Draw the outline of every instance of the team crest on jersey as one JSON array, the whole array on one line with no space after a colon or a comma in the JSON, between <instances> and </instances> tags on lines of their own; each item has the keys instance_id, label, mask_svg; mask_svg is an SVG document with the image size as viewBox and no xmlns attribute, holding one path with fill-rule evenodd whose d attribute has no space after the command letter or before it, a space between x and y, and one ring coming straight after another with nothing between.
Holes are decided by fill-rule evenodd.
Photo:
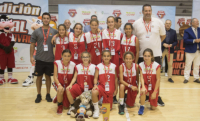
<instances>
[{"instance_id":1,"label":"team crest on jersey","mask_svg":"<svg viewBox=\"0 0 200 121\"><path fill-rule=\"evenodd\" d=\"M132 25L135 21L136 20L131 19L127 21L129 22L127 23L132 23Z\"/></svg>"},{"instance_id":2,"label":"team crest on jersey","mask_svg":"<svg viewBox=\"0 0 200 121\"><path fill-rule=\"evenodd\" d=\"M66 72L66 71L70 72L70 69L61 69L61 72Z\"/></svg>"},{"instance_id":3,"label":"team crest on jersey","mask_svg":"<svg viewBox=\"0 0 200 121\"><path fill-rule=\"evenodd\" d=\"M77 14L76 9L69 9L68 14L72 17L73 17Z\"/></svg>"},{"instance_id":4,"label":"team crest on jersey","mask_svg":"<svg viewBox=\"0 0 200 121\"><path fill-rule=\"evenodd\" d=\"M50 33L49 36L52 36L52 33Z\"/></svg>"},{"instance_id":5,"label":"team crest on jersey","mask_svg":"<svg viewBox=\"0 0 200 121\"><path fill-rule=\"evenodd\" d=\"M126 40L123 40L124 43L126 43ZM131 40L127 41L130 42L130 41ZM131 42L132 44L132 39Z\"/></svg>"},{"instance_id":6,"label":"team crest on jersey","mask_svg":"<svg viewBox=\"0 0 200 121\"><path fill-rule=\"evenodd\" d=\"M109 69L109 72L112 72L112 69ZM106 72L108 72L108 68L106 68ZM105 71L105 67L103 70Z\"/></svg>"},{"instance_id":7,"label":"team crest on jersey","mask_svg":"<svg viewBox=\"0 0 200 121\"><path fill-rule=\"evenodd\" d=\"M90 25L90 19L84 19L83 23L86 27L86 25Z\"/></svg>"},{"instance_id":8,"label":"team crest on jersey","mask_svg":"<svg viewBox=\"0 0 200 121\"><path fill-rule=\"evenodd\" d=\"M83 69L85 70L81 69L81 72L86 73L87 73L87 69ZM88 73L92 70L88 69Z\"/></svg>"},{"instance_id":9,"label":"team crest on jersey","mask_svg":"<svg viewBox=\"0 0 200 121\"><path fill-rule=\"evenodd\" d=\"M157 14L160 19L161 19L165 16L165 12L163 11L158 11L158 13Z\"/></svg>"},{"instance_id":10,"label":"team crest on jersey","mask_svg":"<svg viewBox=\"0 0 200 121\"><path fill-rule=\"evenodd\" d=\"M119 10L115 10L114 9L113 14L115 17L119 17L121 15L121 11Z\"/></svg>"}]
</instances>

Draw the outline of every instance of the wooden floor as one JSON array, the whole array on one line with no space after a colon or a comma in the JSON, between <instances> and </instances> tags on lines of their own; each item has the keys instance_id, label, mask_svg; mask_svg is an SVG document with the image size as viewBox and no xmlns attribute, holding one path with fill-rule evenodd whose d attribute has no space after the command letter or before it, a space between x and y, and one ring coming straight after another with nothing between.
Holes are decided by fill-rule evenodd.
<instances>
[{"instance_id":1,"label":"wooden floor","mask_svg":"<svg viewBox=\"0 0 200 121\"><path fill-rule=\"evenodd\" d=\"M161 80L161 94L162 98L165 103L164 107L157 106L159 107L154 111L149 110L149 103L145 103L145 112L143 116L139 116L137 113L139 108L139 96L137 97L136 104L135 108L128 108L129 118L130 116L130 121L136 120L145 121L200 121L200 84L194 83L193 81L193 77L191 77L189 83L183 85L183 80L184 80L183 76L174 76L173 79L176 82L173 84L168 82L166 77L162 73ZM66 114L68 110L64 110L62 115L56 115L57 105L55 104L46 102L45 98L46 92L45 84L43 85L42 92L42 99L41 103L37 104L34 102L37 94L36 92L36 88L35 84L29 87L22 87L22 83L27 77L28 73L14 73L14 77L19 79L19 84L14 85L7 83L1 86L0 87L0 121L70 121L75 120ZM113 105L113 109L110 115L110 121L126 121L128 116L128 115L119 115L117 105ZM103 119L102 113L99 119L95 119L91 118L85 121L102 121ZM52 87L51 91L51 95L53 98L56 94L55 90ZM7 72L4 77L7 79Z\"/></svg>"}]
</instances>

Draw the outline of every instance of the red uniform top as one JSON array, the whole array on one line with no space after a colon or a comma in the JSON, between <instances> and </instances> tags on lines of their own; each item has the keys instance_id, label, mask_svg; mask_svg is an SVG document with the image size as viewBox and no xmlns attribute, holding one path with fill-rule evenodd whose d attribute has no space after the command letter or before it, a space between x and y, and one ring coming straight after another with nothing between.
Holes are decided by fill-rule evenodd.
<instances>
[{"instance_id":1,"label":"red uniform top","mask_svg":"<svg viewBox=\"0 0 200 121\"><path fill-rule=\"evenodd\" d=\"M122 63L123 71L123 80L129 84L134 85L132 86L137 86L136 77L136 72L137 68L136 70L136 65L137 64L133 63L131 69L127 69L126 65L124 64L126 63ZM131 70L132 72L132 77L131 74ZM128 74L127 76L127 72L128 70Z\"/></svg>"},{"instance_id":2,"label":"red uniform top","mask_svg":"<svg viewBox=\"0 0 200 121\"><path fill-rule=\"evenodd\" d=\"M69 46L68 43L69 45L68 37L60 38L62 37L57 37L55 41L56 45L55 56L55 60L60 60L61 59L62 51L69 48L67 47Z\"/></svg>"},{"instance_id":3,"label":"red uniform top","mask_svg":"<svg viewBox=\"0 0 200 121\"><path fill-rule=\"evenodd\" d=\"M151 64L153 65L147 66L147 69L144 62L141 62L139 65L140 70L142 71L144 80L144 84L147 85L150 83L152 84L152 90L156 89L155 88L156 83L157 79L156 77L156 73L157 69L161 66L156 62L155 61ZM149 79L150 81L151 82L148 81ZM151 71L150 69L151 67ZM148 79L147 77L148 75Z\"/></svg>"},{"instance_id":4,"label":"red uniform top","mask_svg":"<svg viewBox=\"0 0 200 121\"><path fill-rule=\"evenodd\" d=\"M95 68L96 66L94 64L90 64L88 67L84 67L82 64L78 64L75 68L78 74L77 77L77 83L84 91L84 83L86 82L89 87L88 89L91 90L93 88L94 84L94 80Z\"/></svg>"},{"instance_id":5,"label":"red uniform top","mask_svg":"<svg viewBox=\"0 0 200 121\"><path fill-rule=\"evenodd\" d=\"M0 32L0 44L2 44L4 46L9 46L12 40L14 43L15 41L14 37L12 33L8 33ZM4 50L0 48L0 54L6 54ZM14 54L14 50L12 47L12 51Z\"/></svg>"},{"instance_id":6,"label":"red uniform top","mask_svg":"<svg viewBox=\"0 0 200 121\"><path fill-rule=\"evenodd\" d=\"M79 38L75 38L74 33L72 33L70 32L68 36L69 42L69 48L72 54L72 56L71 61L76 62L74 63L78 64L82 63L81 57L81 53L85 51L85 49L84 36L82 35L80 39L80 42L77 42L77 39ZM74 56L75 53L79 54L78 55L78 59L75 59Z\"/></svg>"},{"instance_id":7,"label":"red uniform top","mask_svg":"<svg viewBox=\"0 0 200 121\"><path fill-rule=\"evenodd\" d=\"M103 31L102 34L103 45L105 49L107 48L111 51L112 48L115 49L115 55L112 55L111 62L115 64L117 67L118 68L116 70L118 75L119 71L119 59L120 55L119 57L120 47L120 42L123 36L123 33L122 35L121 31L115 29L113 32L108 32L110 31L106 29L106 30Z\"/></svg>"},{"instance_id":8,"label":"red uniform top","mask_svg":"<svg viewBox=\"0 0 200 121\"><path fill-rule=\"evenodd\" d=\"M87 44L87 51L91 54L92 60L91 58L91 63L97 65L100 63L101 63L101 59L102 47L102 40L101 35L100 33L96 34L92 34L91 32L87 32L84 37ZM96 52L98 51L99 53Z\"/></svg>"},{"instance_id":9,"label":"red uniform top","mask_svg":"<svg viewBox=\"0 0 200 121\"><path fill-rule=\"evenodd\" d=\"M58 79L62 86L63 85L64 85L65 82L66 86L66 87L70 84L74 74L75 65L74 61L73 63L71 60L67 66L65 66L62 64L62 60L57 60L53 62L55 63L54 64L57 66L58 74ZM63 68L64 66L64 70ZM68 79L65 79L66 78Z\"/></svg>"},{"instance_id":10,"label":"red uniform top","mask_svg":"<svg viewBox=\"0 0 200 121\"><path fill-rule=\"evenodd\" d=\"M135 58L136 56L136 46L135 48L136 44L136 36L134 35L130 36L132 37L128 39L127 40L126 35L123 35L122 41L121 42L120 57L122 60L123 58L123 54L127 51L133 52L134 56Z\"/></svg>"},{"instance_id":11,"label":"red uniform top","mask_svg":"<svg viewBox=\"0 0 200 121\"><path fill-rule=\"evenodd\" d=\"M99 86L101 86L105 91L105 83L108 82L109 84L109 91L106 91L106 94L109 95L113 95L113 94L115 90L115 75L116 65L112 63L108 64L110 65L108 66L106 66L102 63L101 63L99 64L98 64L96 68L99 70ZM109 71L108 73L108 68L109 67ZM106 69L106 74L105 72Z\"/></svg>"}]
</instances>

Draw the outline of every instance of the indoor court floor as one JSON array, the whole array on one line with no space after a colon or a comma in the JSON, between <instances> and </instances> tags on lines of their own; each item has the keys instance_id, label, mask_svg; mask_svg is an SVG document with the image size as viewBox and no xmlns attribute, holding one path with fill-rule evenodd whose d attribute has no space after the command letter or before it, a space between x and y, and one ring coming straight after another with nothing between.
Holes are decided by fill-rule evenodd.
<instances>
[{"instance_id":1,"label":"indoor court floor","mask_svg":"<svg viewBox=\"0 0 200 121\"><path fill-rule=\"evenodd\" d=\"M137 97L135 106L132 108L127 108L125 115L118 115L118 105L116 104L113 105L113 109L110 114L110 121L200 121L200 84L193 82L193 78L192 76L187 84L183 84L184 76L172 76L175 83L171 83L167 81L167 77L164 76L164 74L161 74L161 89L160 94L166 106L162 107L158 106L155 111L151 111L149 103L145 103L145 111L143 116L138 115L139 105L139 94ZM27 78L28 72L24 73L14 73L13 77L18 79L19 84L11 84L7 83L1 86L0 87L0 121L75 121L75 119L67 115L68 110L64 110L62 115L57 115L56 110L57 112L57 104L50 103L45 100L46 92L46 86L42 84L42 101L38 104L35 103L36 95L37 95L35 82L31 87L22 87L23 81ZM103 116L101 113L99 119L95 119L91 118L85 121L103 121ZM53 98L56 94L56 93L52 86L51 91L51 97ZM7 72L5 75L7 81Z\"/></svg>"}]
</instances>

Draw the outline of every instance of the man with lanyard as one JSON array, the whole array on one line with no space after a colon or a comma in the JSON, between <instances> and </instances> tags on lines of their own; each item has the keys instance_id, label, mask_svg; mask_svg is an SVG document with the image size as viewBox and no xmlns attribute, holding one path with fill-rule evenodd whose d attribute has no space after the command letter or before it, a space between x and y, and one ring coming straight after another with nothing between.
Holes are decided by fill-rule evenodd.
<instances>
[{"instance_id":1,"label":"man with lanyard","mask_svg":"<svg viewBox=\"0 0 200 121\"><path fill-rule=\"evenodd\" d=\"M50 95L51 81L51 77L49 77L53 75L54 66L53 61L54 63L53 46L51 43L51 40L54 35L57 34L57 30L54 29L49 26L49 25L51 18L50 14L45 12L44 14L43 12L42 18L43 26L35 30L32 34L31 38L30 53L30 60L32 64L35 64L35 76L37 76L36 82L37 92L38 93L35 103L39 103L42 100L41 95L42 78L44 73L45 73L46 81L47 92L46 97L47 102L52 102L51 96ZM35 48L35 44L37 41L37 51L35 59L34 60L33 55ZM36 59L36 63L35 61Z\"/></svg>"},{"instance_id":2,"label":"man with lanyard","mask_svg":"<svg viewBox=\"0 0 200 121\"><path fill-rule=\"evenodd\" d=\"M140 43L140 47L139 58L138 63L143 62L143 51L147 48L149 48L153 50L154 57L156 62L158 62L161 66L161 58L162 54L161 49L161 42L165 39L166 35L165 26L164 28L164 23L162 23L162 21L157 18L152 17L152 10L151 5L147 4L144 4L142 10L143 16L144 17L139 19L133 24L134 32L133 32L138 38ZM158 103L160 106L164 106L164 104L160 96L158 98ZM147 95L146 100L150 99L149 98Z\"/></svg>"},{"instance_id":3,"label":"man with lanyard","mask_svg":"<svg viewBox=\"0 0 200 121\"><path fill-rule=\"evenodd\" d=\"M162 63L165 56L167 56L167 60L164 60L168 62L168 81L172 83L174 83L174 81L172 79L172 74L173 66L172 68L173 60L174 46L178 45L177 44L177 36L176 31L170 28L171 26L171 20L167 19L169 20L166 20L165 24L166 32L166 37L162 43Z\"/></svg>"},{"instance_id":4,"label":"man with lanyard","mask_svg":"<svg viewBox=\"0 0 200 121\"><path fill-rule=\"evenodd\" d=\"M70 20L66 19L64 22L64 24L66 27L66 31L69 32L73 32L74 34L74 30L70 28L71 24Z\"/></svg>"}]
</instances>

